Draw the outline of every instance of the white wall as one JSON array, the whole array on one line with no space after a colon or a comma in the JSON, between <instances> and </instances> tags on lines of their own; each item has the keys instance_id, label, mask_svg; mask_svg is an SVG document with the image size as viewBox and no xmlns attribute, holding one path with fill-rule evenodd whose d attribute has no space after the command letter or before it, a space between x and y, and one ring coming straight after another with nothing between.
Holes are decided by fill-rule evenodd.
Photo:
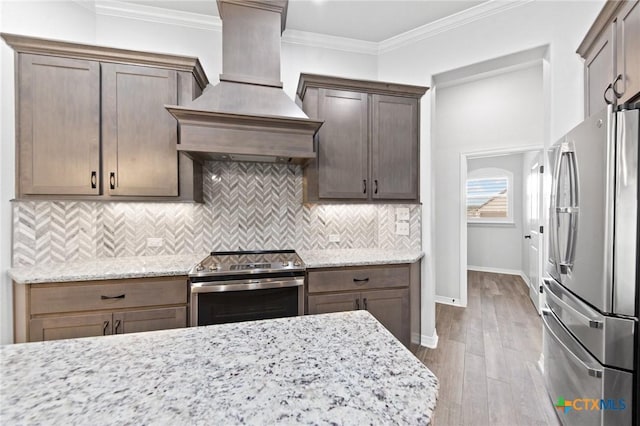
<instances>
[{"instance_id":1,"label":"white wall","mask_svg":"<svg viewBox=\"0 0 640 426\"><path fill-rule=\"evenodd\" d=\"M0 45L0 97L1 101L0 126L0 261L0 344L13 342L13 322L11 281L7 272L11 264L11 200L14 196L15 157L14 72L14 60L13 51L1 40ZM52 38L67 39L90 43L95 42L95 16L92 11L74 2L40 1L0 1L0 31L10 33L26 34Z\"/></svg>"},{"instance_id":2,"label":"white wall","mask_svg":"<svg viewBox=\"0 0 640 426\"><path fill-rule=\"evenodd\" d=\"M513 176L512 188L513 206L513 224L467 223L467 265L476 267L502 269L513 271L519 271L523 270L522 242L524 233L523 228L523 198L522 153L505 155L477 158L470 158L467 162L467 170L468 174L475 170L486 168L497 168L511 172Z\"/></svg>"},{"instance_id":3,"label":"white wall","mask_svg":"<svg viewBox=\"0 0 640 426\"><path fill-rule=\"evenodd\" d=\"M575 54L575 50L602 7L604 0L590 1L538 1L530 2L451 30L432 35L379 56L378 77L382 80L428 85L434 75L461 67L540 46L549 45L548 77L546 92L549 96L545 101L545 122L544 141L547 145L579 122L583 113L582 60ZM435 332L435 305L433 301L437 285L443 293L437 293L453 298L459 298L460 278L457 273L461 264L457 257L460 232L458 225L447 227L435 218L435 207L448 198L437 197L434 180L438 175L433 166L437 164L432 151L436 146L432 143L432 107L435 103L429 92L421 101L421 199L430 205L423 209L423 248L427 254L424 267L422 326L423 334L430 335ZM457 243L447 249L436 248L435 230L442 226L446 227L449 233L446 238ZM449 163L454 170L459 171L460 164ZM522 98L513 107L519 106L529 100ZM436 268L442 274L436 281Z\"/></svg>"},{"instance_id":4,"label":"white wall","mask_svg":"<svg viewBox=\"0 0 640 426\"><path fill-rule=\"evenodd\" d=\"M435 112L435 135L432 148L435 163L436 229L436 295L456 299L464 298L464 294L460 292L460 265L474 264L460 258L460 243L465 237L460 226L461 196L460 165L460 155L485 150L489 148L514 148L532 146L542 146L544 142L542 64L541 59L537 65L438 89L435 101L437 106ZM511 241L510 248L517 247L520 253L519 242ZM521 269L520 258L518 255L517 267L504 269ZM521 158L518 158L517 170L520 176ZM474 234L475 228L468 228Z\"/></svg>"}]
</instances>

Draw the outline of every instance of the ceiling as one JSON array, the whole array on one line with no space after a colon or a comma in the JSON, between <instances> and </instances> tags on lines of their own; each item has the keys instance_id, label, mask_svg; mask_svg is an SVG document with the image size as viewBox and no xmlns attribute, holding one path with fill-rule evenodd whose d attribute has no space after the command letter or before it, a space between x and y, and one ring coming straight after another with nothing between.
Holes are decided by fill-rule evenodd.
<instances>
[{"instance_id":1,"label":"ceiling","mask_svg":"<svg viewBox=\"0 0 640 426\"><path fill-rule=\"evenodd\" d=\"M412 29L435 21L478 5L487 1L435 0L289 0L287 28L296 30L350 38L374 42L379 42ZM216 0L128 0L125 2L168 9L213 16L218 16Z\"/></svg>"}]
</instances>

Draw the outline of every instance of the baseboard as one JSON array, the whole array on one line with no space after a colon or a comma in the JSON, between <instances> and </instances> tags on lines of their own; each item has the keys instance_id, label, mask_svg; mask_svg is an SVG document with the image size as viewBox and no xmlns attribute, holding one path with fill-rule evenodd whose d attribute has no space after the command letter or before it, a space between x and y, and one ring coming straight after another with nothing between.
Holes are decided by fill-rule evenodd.
<instances>
[{"instance_id":1,"label":"baseboard","mask_svg":"<svg viewBox=\"0 0 640 426\"><path fill-rule=\"evenodd\" d=\"M466 306L462 305L459 299L443 296L439 296L435 295L434 299L436 303L445 304L460 307L464 307Z\"/></svg>"},{"instance_id":2,"label":"baseboard","mask_svg":"<svg viewBox=\"0 0 640 426\"><path fill-rule=\"evenodd\" d=\"M467 265L467 270L482 272L494 273L501 274L512 275L516 275L520 276L524 274L521 270L517 270L498 268L478 266Z\"/></svg>"},{"instance_id":3,"label":"baseboard","mask_svg":"<svg viewBox=\"0 0 640 426\"><path fill-rule=\"evenodd\" d=\"M436 329L435 328L432 336L422 335L420 341L422 346L433 349L437 348L438 341L438 337Z\"/></svg>"}]
</instances>

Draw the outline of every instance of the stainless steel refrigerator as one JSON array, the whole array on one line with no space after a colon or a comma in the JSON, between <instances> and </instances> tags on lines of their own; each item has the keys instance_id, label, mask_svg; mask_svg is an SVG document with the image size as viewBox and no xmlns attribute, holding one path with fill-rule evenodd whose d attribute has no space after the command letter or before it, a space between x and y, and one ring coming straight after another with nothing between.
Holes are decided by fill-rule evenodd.
<instances>
[{"instance_id":1,"label":"stainless steel refrigerator","mask_svg":"<svg viewBox=\"0 0 640 426\"><path fill-rule=\"evenodd\" d=\"M638 411L639 363L638 318L639 314L638 287L638 150L640 111L640 103L632 106L610 107L586 120L554 144L549 154L552 179L549 219L548 257L543 287L547 303L543 311L543 362L545 385L563 425L631 425L640 423Z\"/></svg>"}]
</instances>

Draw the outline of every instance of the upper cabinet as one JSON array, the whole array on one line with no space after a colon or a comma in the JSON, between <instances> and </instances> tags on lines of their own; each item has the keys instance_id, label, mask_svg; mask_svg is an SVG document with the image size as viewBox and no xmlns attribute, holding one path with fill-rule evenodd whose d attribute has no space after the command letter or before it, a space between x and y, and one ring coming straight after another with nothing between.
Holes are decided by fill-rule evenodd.
<instances>
[{"instance_id":1,"label":"upper cabinet","mask_svg":"<svg viewBox=\"0 0 640 426\"><path fill-rule=\"evenodd\" d=\"M601 110L609 103L621 104L640 99L640 9L639 0L631 1L608 1L605 5L579 47L577 51L585 60L584 68L585 94L585 118Z\"/></svg>"},{"instance_id":2,"label":"upper cabinet","mask_svg":"<svg viewBox=\"0 0 640 426\"><path fill-rule=\"evenodd\" d=\"M164 105L175 105L177 101L177 74L175 70L170 70L118 64L103 64L102 69L102 94L104 181L108 183L108 193L115 196L178 196L178 176L176 119L165 110Z\"/></svg>"},{"instance_id":3,"label":"upper cabinet","mask_svg":"<svg viewBox=\"0 0 640 426\"><path fill-rule=\"evenodd\" d=\"M18 106L16 131L18 139L17 153L19 189L22 194L50 194L99 195L98 178L100 167L100 66L98 62L83 60L26 54L20 54L18 61L19 75L17 87Z\"/></svg>"},{"instance_id":4,"label":"upper cabinet","mask_svg":"<svg viewBox=\"0 0 640 426\"><path fill-rule=\"evenodd\" d=\"M176 120L166 109L165 105L185 104L199 95L207 82L198 60L194 58L91 46L6 34L1 35L16 52L16 122L17 156L16 197L20 199L46 199L202 201L202 165L177 152L178 128Z\"/></svg>"},{"instance_id":5,"label":"upper cabinet","mask_svg":"<svg viewBox=\"0 0 640 426\"><path fill-rule=\"evenodd\" d=\"M428 88L424 87L372 81L364 81L308 74L301 74L297 91L298 101L309 118L325 121L316 136L315 147L317 157L304 169L304 202L371 202L376 201L395 202L419 202L419 100Z\"/></svg>"}]
</instances>

